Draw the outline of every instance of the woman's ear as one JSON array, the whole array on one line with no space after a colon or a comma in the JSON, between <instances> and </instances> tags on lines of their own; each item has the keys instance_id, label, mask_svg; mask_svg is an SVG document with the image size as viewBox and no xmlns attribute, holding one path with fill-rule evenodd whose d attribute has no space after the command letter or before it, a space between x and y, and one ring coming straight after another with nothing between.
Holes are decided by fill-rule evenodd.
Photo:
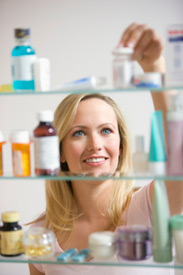
<instances>
[{"instance_id":1,"label":"woman's ear","mask_svg":"<svg viewBox=\"0 0 183 275\"><path fill-rule=\"evenodd\" d=\"M63 152L61 152L60 155L60 162L62 163L66 162Z\"/></svg>"}]
</instances>

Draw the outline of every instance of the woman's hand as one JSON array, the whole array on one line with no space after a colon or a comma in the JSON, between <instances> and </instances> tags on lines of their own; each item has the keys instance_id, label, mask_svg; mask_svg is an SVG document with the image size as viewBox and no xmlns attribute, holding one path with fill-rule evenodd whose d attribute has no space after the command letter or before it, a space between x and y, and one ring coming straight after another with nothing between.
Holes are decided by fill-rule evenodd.
<instances>
[{"instance_id":1,"label":"woman's hand","mask_svg":"<svg viewBox=\"0 0 183 275\"><path fill-rule=\"evenodd\" d=\"M158 36L154 30L147 25L146 24L142 24L132 23L124 32L121 38L118 46L125 46L132 47L134 50L133 59L135 59L141 66L145 72L151 72L156 71L161 73L165 73L165 64L163 56L162 58L163 43L162 38Z\"/></svg>"}]
</instances>

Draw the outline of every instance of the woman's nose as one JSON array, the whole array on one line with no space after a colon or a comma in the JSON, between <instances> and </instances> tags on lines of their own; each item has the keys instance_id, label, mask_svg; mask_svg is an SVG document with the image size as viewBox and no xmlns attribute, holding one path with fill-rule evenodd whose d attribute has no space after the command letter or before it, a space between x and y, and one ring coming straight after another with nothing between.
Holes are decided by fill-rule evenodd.
<instances>
[{"instance_id":1,"label":"woman's nose","mask_svg":"<svg viewBox=\"0 0 183 275\"><path fill-rule=\"evenodd\" d=\"M102 148L102 144L100 138L94 135L93 135L89 137L87 145L87 150L90 151L100 151Z\"/></svg>"}]
</instances>

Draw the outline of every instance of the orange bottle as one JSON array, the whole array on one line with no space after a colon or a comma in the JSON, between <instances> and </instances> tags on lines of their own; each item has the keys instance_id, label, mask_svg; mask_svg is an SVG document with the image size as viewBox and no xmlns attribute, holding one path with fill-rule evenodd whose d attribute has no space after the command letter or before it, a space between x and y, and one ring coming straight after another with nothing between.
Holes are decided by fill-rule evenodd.
<instances>
[{"instance_id":1,"label":"orange bottle","mask_svg":"<svg viewBox=\"0 0 183 275\"><path fill-rule=\"evenodd\" d=\"M3 148L2 147L6 142L5 143L1 130L0 132L0 176L3 175Z\"/></svg>"},{"instance_id":2,"label":"orange bottle","mask_svg":"<svg viewBox=\"0 0 183 275\"><path fill-rule=\"evenodd\" d=\"M31 175L30 148L30 136L28 131L26 130L14 130L11 134L10 140L12 144L12 155L13 175L15 176L22 177Z\"/></svg>"}]
</instances>

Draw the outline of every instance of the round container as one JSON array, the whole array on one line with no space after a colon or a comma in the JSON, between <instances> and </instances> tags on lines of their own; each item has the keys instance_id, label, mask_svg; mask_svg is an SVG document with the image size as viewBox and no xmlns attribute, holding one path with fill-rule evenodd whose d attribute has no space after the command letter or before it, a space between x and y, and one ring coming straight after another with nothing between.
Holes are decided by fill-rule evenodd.
<instances>
[{"instance_id":1,"label":"round container","mask_svg":"<svg viewBox=\"0 0 183 275\"><path fill-rule=\"evenodd\" d=\"M1 249L1 255L9 257L16 256L22 254L23 250L22 239L22 227L18 224L19 218L20 220L19 213L15 211L10 211L12 212L6 212L2 213L2 219L3 225L0 229Z\"/></svg>"},{"instance_id":2,"label":"round container","mask_svg":"<svg viewBox=\"0 0 183 275\"><path fill-rule=\"evenodd\" d=\"M173 236L175 242L176 254L177 260L181 263L183 263L183 215L174 215L176 216L172 216L170 220L171 228Z\"/></svg>"},{"instance_id":3,"label":"round container","mask_svg":"<svg viewBox=\"0 0 183 275\"><path fill-rule=\"evenodd\" d=\"M119 258L130 260L141 260L149 258L152 254L152 230L144 226L134 225L130 225L132 226L122 226L117 229L118 254L118 258L121 259Z\"/></svg>"},{"instance_id":4,"label":"round container","mask_svg":"<svg viewBox=\"0 0 183 275\"><path fill-rule=\"evenodd\" d=\"M54 233L51 231L42 227L37 227L29 229L27 232L24 233L23 239L25 254L28 259L44 259L51 258L54 254L54 246L55 240Z\"/></svg>"},{"instance_id":5,"label":"round container","mask_svg":"<svg viewBox=\"0 0 183 275\"><path fill-rule=\"evenodd\" d=\"M26 130L16 130L12 131L10 136L10 140L12 144L12 158L13 172L14 176L24 177L25 176L30 176L31 174L30 155L30 136L28 131Z\"/></svg>"},{"instance_id":6,"label":"round container","mask_svg":"<svg viewBox=\"0 0 183 275\"><path fill-rule=\"evenodd\" d=\"M0 175L3 175L3 150L2 146L6 143L4 140L4 138L2 133L0 130Z\"/></svg>"},{"instance_id":7,"label":"round container","mask_svg":"<svg viewBox=\"0 0 183 275\"><path fill-rule=\"evenodd\" d=\"M134 66L132 58L133 50L132 48L125 47L121 47L113 50L114 59L113 60L113 82L114 88L125 88L132 87L133 85Z\"/></svg>"},{"instance_id":8,"label":"round container","mask_svg":"<svg viewBox=\"0 0 183 275\"><path fill-rule=\"evenodd\" d=\"M89 235L89 239L88 241L90 253L92 256L98 259L104 260L107 259L112 258L116 252L117 248L116 239L115 233L114 233L110 231L102 231L100 232L95 232Z\"/></svg>"}]
</instances>

